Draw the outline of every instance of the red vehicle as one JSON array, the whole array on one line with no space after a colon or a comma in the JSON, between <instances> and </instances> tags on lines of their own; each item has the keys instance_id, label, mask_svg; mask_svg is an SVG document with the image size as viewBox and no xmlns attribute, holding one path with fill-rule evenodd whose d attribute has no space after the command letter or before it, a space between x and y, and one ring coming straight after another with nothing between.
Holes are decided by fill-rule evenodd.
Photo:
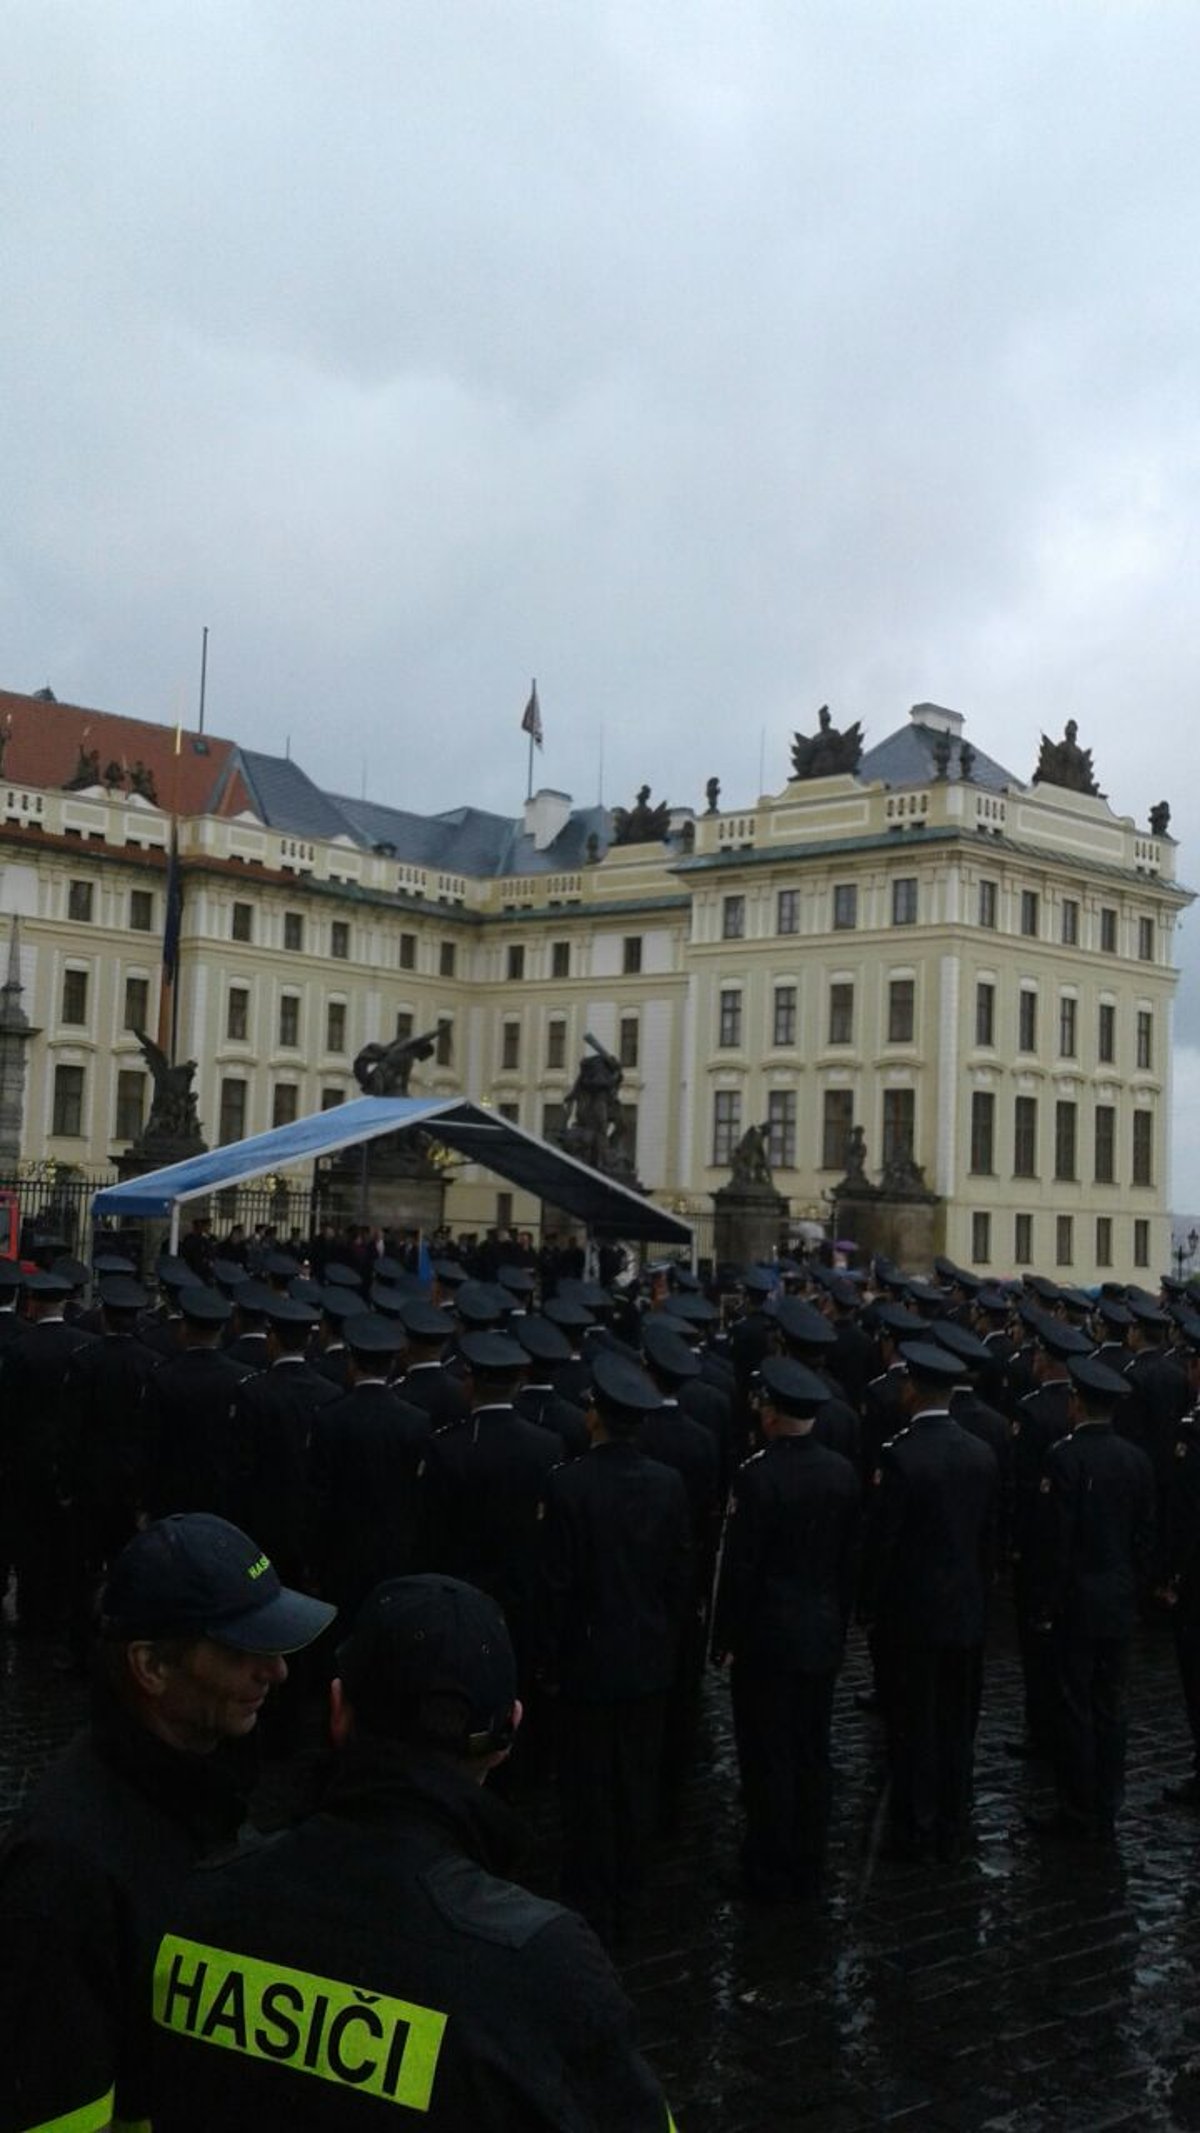
<instances>
[{"instance_id":1,"label":"red vehicle","mask_svg":"<svg viewBox=\"0 0 1200 2133\"><path fill-rule=\"evenodd\" d=\"M0 1258L17 1258L20 1232L20 1222L17 1195L9 1190L1 1190L0 1195Z\"/></svg>"}]
</instances>

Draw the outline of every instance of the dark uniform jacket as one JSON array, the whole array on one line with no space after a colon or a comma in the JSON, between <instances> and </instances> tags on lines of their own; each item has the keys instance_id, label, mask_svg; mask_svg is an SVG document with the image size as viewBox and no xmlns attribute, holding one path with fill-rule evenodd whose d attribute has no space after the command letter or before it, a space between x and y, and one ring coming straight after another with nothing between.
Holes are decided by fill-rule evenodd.
<instances>
[{"instance_id":1,"label":"dark uniform jacket","mask_svg":"<svg viewBox=\"0 0 1200 2133\"><path fill-rule=\"evenodd\" d=\"M1181 1623L1191 1627L1200 1625L1200 1432L1194 1415L1188 1415L1180 1424L1173 1455L1169 1500L1167 1573Z\"/></svg>"},{"instance_id":2,"label":"dark uniform jacket","mask_svg":"<svg viewBox=\"0 0 1200 2133\"><path fill-rule=\"evenodd\" d=\"M444 1369L440 1362L423 1362L410 1366L395 1383L395 1389L407 1403L427 1412L434 1430L466 1417L469 1411L469 1402L462 1380Z\"/></svg>"},{"instance_id":3,"label":"dark uniform jacket","mask_svg":"<svg viewBox=\"0 0 1200 2133\"><path fill-rule=\"evenodd\" d=\"M64 1386L66 1414L64 1431L62 1483L66 1494L74 1501L82 1528L118 1543L132 1535L136 1510L141 1498L141 1471L145 1446L144 1391L160 1360L135 1334L106 1333L71 1356Z\"/></svg>"},{"instance_id":4,"label":"dark uniform jacket","mask_svg":"<svg viewBox=\"0 0 1200 2133\"><path fill-rule=\"evenodd\" d=\"M431 2133L585 2133L667 2133L671 2116L656 2082L634 2046L632 2014L600 1944L577 1916L495 1876L512 1839L504 1806L452 1767L364 1740L345 1753L321 1812L285 1836L194 1877L159 1946L153 1984L155 2132L351 2133L354 2127L413 2125Z\"/></svg>"},{"instance_id":5,"label":"dark uniform jacket","mask_svg":"<svg viewBox=\"0 0 1200 2133\"><path fill-rule=\"evenodd\" d=\"M854 1590L860 1507L860 1481L850 1463L809 1434L779 1436L738 1469L730 1502L714 1611L713 1653L719 1659L731 1654L739 1668L755 1673L831 1673L840 1663Z\"/></svg>"},{"instance_id":6,"label":"dark uniform jacket","mask_svg":"<svg viewBox=\"0 0 1200 2133\"><path fill-rule=\"evenodd\" d=\"M1035 1608L1037 1615L1068 1636L1114 1641L1131 1635L1139 1594L1151 1560L1155 1531L1154 1479L1148 1458L1105 1422L1081 1426L1052 1447L1045 1462L1035 1556Z\"/></svg>"},{"instance_id":7,"label":"dark uniform jacket","mask_svg":"<svg viewBox=\"0 0 1200 2133\"><path fill-rule=\"evenodd\" d=\"M1033 1545L1039 1517L1039 1494L1046 1458L1053 1444L1068 1433L1067 1411L1070 1394L1069 1379L1045 1381L1020 1399L1013 1425L1013 1502L1012 1535L1014 1552L1020 1559Z\"/></svg>"},{"instance_id":8,"label":"dark uniform jacket","mask_svg":"<svg viewBox=\"0 0 1200 2133\"><path fill-rule=\"evenodd\" d=\"M180 1754L137 1726L107 1695L100 1695L91 1728L72 1743L0 1850L0 2122L6 2130L64 2123L92 2127L107 2124L114 2083L116 2115L135 2122L149 2115L138 2069L138 1955L154 1945L178 1888L195 1859L234 1840L244 1812L238 1758L223 1748L205 1757Z\"/></svg>"},{"instance_id":9,"label":"dark uniform jacket","mask_svg":"<svg viewBox=\"0 0 1200 2133\"><path fill-rule=\"evenodd\" d=\"M19 1499L39 1503L53 1499L58 1486L67 1422L67 1401L63 1390L73 1360L94 1338L59 1318L23 1324L21 1332L0 1350L0 1471Z\"/></svg>"},{"instance_id":10,"label":"dark uniform jacket","mask_svg":"<svg viewBox=\"0 0 1200 2133\"><path fill-rule=\"evenodd\" d=\"M539 1619L543 1676L566 1696L588 1701L610 1702L665 1693L675 1680L680 1636L691 1592L691 1540L687 1496L678 1474L624 1441L597 1443L583 1459L557 1467L549 1476L546 1490Z\"/></svg>"},{"instance_id":11,"label":"dark uniform jacket","mask_svg":"<svg viewBox=\"0 0 1200 2133\"><path fill-rule=\"evenodd\" d=\"M422 1475L422 1546L430 1566L475 1585L491 1595L504 1611L522 1674L531 1656L530 1643L539 1540L539 1513L548 1474L562 1459L562 1445L557 1435L526 1420L509 1404L479 1407L468 1419L435 1433L425 1448Z\"/></svg>"},{"instance_id":12,"label":"dark uniform jacket","mask_svg":"<svg viewBox=\"0 0 1200 2133\"><path fill-rule=\"evenodd\" d=\"M245 1379L235 1393L232 1418L238 1450L238 1478L235 1522L251 1535L276 1564L285 1581L304 1578L308 1568L307 1550L313 1522L310 1467L317 1414L340 1398L335 1386L301 1357L282 1356L268 1368Z\"/></svg>"},{"instance_id":13,"label":"dark uniform jacket","mask_svg":"<svg viewBox=\"0 0 1200 2133\"><path fill-rule=\"evenodd\" d=\"M541 1428L551 1431L559 1438L564 1458L581 1457L591 1446L585 1411L563 1397L552 1384L532 1384L527 1382L518 1392L514 1404L518 1413Z\"/></svg>"},{"instance_id":14,"label":"dark uniform jacket","mask_svg":"<svg viewBox=\"0 0 1200 2133\"><path fill-rule=\"evenodd\" d=\"M349 1615L373 1587L385 1577L409 1574L415 1566L417 1542L417 1471L430 1436L429 1415L405 1402L383 1382L367 1380L319 1410L314 1429L311 1464L314 1528L311 1559L322 1593Z\"/></svg>"},{"instance_id":15,"label":"dark uniform jacket","mask_svg":"<svg viewBox=\"0 0 1200 2133\"><path fill-rule=\"evenodd\" d=\"M206 1511L229 1519L235 1514L238 1467L237 1429L231 1415L234 1397L249 1371L220 1349L186 1348L162 1363L147 1382L144 1395L144 1429L146 1445L145 1508L152 1518L185 1511Z\"/></svg>"},{"instance_id":16,"label":"dark uniform jacket","mask_svg":"<svg viewBox=\"0 0 1200 2133\"><path fill-rule=\"evenodd\" d=\"M871 1488L864 1548L862 1611L889 1638L934 1648L973 1646L982 1642L993 1564L998 1475L996 1459L988 1447L959 1427L943 1409L922 1412L884 1448Z\"/></svg>"}]
</instances>

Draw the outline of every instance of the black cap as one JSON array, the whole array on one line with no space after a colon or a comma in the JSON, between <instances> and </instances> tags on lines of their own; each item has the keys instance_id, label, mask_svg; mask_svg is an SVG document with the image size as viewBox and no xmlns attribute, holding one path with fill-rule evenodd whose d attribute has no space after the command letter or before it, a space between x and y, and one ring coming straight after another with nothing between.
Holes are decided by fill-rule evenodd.
<instances>
[{"instance_id":1,"label":"black cap","mask_svg":"<svg viewBox=\"0 0 1200 2133\"><path fill-rule=\"evenodd\" d=\"M638 1363L631 1361L611 1347L597 1349L591 1360L593 1398L600 1410L633 1425L644 1415L658 1410L662 1404L661 1396L652 1381Z\"/></svg>"},{"instance_id":2,"label":"black cap","mask_svg":"<svg viewBox=\"0 0 1200 2133\"><path fill-rule=\"evenodd\" d=\"M238 1311L247 1316L262 1316L280 1293L263 1281L242 1275L232 1295L232 1300Z\"/></svg>"},{"instance_id":3,"label":"black cap","mask_svg":"<svg viewBox=\"0 0 1200 2133\"><path fill-rule=\"evenodd\" d=\"M933 1329L932 1336L935 1344L942 1346L968 1368L977 1368L990 1364L993 1360L991 1353L982 1340L965 1328L951 1321L938 1321Z\"/></svg>"},{"instance_id":4,"label":"black cap","mask_svg":"<svg viewBox=\"0 0 1200 2133\"><path fill-rule=\"evenodd\" d=\"M51 1300L64 1300L73 1293L74 1283L53 1271L36 1271L24 1277L24 1286L29 1294Z\"/></svg>"},{"instance_id":5,"label":"black cap","mask_svg":"<svg viewBox=\"0 0 1200 2133\"><path fill-rule=\"evenodd\" d=\"M1043 1314L1032 1327L1036 1339L1049 1353L1062 1360L1091 1353L1095 1344L1088 1336L1066 1322Z\"/></svg>"},{"instance_id":6,"label":"black cap","mask_svg":"<svg viewBox=\"0 0 1200 2133\"><path fill-rule=\"evenodd\" d=\"M664 1308L672 1316L694 1326L706 1326L718 1323L720 1313L704 1296L685 1291L669 1294L664 1300Z\"/></svg>"},{"instance_id":7,"label":"black cap","mask_svg":"<svg viewBox=\"0 0 1200 2133\"><path fill-rule=\"evenodd\" d=\"M380 1314L365 1311L360 1313L353 1313L343 1322L343 1340L354 1355L395 1355L404 1346L404 1334L399 1322Z\"/></svg>"},{"instance_id":8,"label":"black cap","mask_svg":"<svg viewBox=\"0 0 1200 2133\"><path fill-rule=\"evenodd\" d=\"M273 1655L298 1650L311 1643L335 1617L335 1607L283 1586L271 1561L244 1532L214 1514L197 1512L172 1515L153 1523L126 1545L112 1566L100 1603L103 1634L122 1639L201 1635L240 1651Z\"/></svg>"},{"instance_id":9,"label":"black cap","mask_svg":"<svg viewBox=\"0 0 1200 2133\"><path fill-rule=\"evenodd\" d=\"M1096 1313L1108 1327L1123 1328L1128 1327L1133 1321L1133 1314L1127 1305L1115 1298L1101 1295L1095 1306Z\"/></svg>"},{"instance_id":10,"label":"black cap","mask_svg":"<svg viewBox=\"0 0 1200 2133\"><path fill-rule=\"evenodd\" d=\"M756 1266L746 1268L741 1277L741 1285L748 1295L763 1296L771 1294L778 1284L778 1278L774 1271Z\"/></svg>"},{"instance_id":11,"label":"black cap","mask_svg":"<svg viewBox=\"0 0 1200 2133\"><path fill-rule=\"evenodd\" d=\"M271 1324L315 1327L317 1323L317 1312L310 1304L290 1295L270 1291L268 1300L262 1305L262 1314Z\"/></svg>"},{"instance_id":12,"label":"black cap","mask_svg":"<svg viewBox=\"0 0 1200 2133\"><path fill-rule=\"evenodd\" d=\"M319 1309L321 1304L323 1292L321 1284L310 1276L298 1275L293 1277L289 1285L289 1293L293 1298Z\"/></svg>"},{"instance_id":13,"label":"black cap","mask_svg":"<svg viewBox=\"0 0 1200 2133\"><path fill-rule=\"evenodd\" d=\"M239 1261L222 1258L216 1258L212 1261L211 1272L213 1280L227 1291L231 1292L247 1280L247 1270Z\"/></svg>"},{"instance_id":14,"label":"black cap","mask_svg":"<svg viewBox=\"0 0 1200 2133\"><path fill-rule=\"evenodd\" d=\"M524 1348L504 1333L486 1329L464 1333L459 1340L459 1350L471 1369L482 1373L504 1375L526 1368L527 1357Z\"/></svg>"},{"instance_id":15,"label":"black cap","mask_svg":"<svg viewBox=\"0 0 1200 2133\"><path fill-rule=\"evenodd\" d=\"M0 1262L0 1290L8 1290L20 1287L24 1278L18 1262L4 1257Z\"/></svg>"},{"instance_id":16,"label":"black cap","mask_svg":"<svg viewBox=\"0 0 1200 2133\"><path fill-rule=\"evenodd\" d=\"M542 1315L552 1323L568 1332L585 1330L596 1324L592 1313L582 1305L569 1298L556 1296L543 1303Z\"/></svg>"},{"instance_id":17,"label":"black cap","mask_svg":"<svg viewBox=\"0 0 1200 2133\"><path fill-rule=\"evenodd\" d=\"M360 1276L354 1268L342 1261L331 1260L326 1263L324 1271L324 1278L326 1286L357 1290L361 1287ZM293 1266L293 1273L297 1270Z\"/></svg>"},{"instance_id":18,"label":"black cap","mask_svg":"<svg viewBox=\"0 0 1200 2133\"><path fill-rule=\"evenodd\" d=\"M1071 1379L1084 1392L1103 1398L1123 1399L1131 1392L1131 1386L1124 1376L1094 1355L1070 1357L1067 1368Z\"/></svg>"},{"instance_id":19,"label":"black cap","mask_svg":"<svg viewBox=\"0 0 1200 2133\"><path fill-rule=\"evenodd\" d=\"M414 1340L428 1344L448 1342L455 1330L452 1318L448 1312L421 1297L410 1297L405 1299L399 1314L406 1333Z\"/></svg>"},{"instance_id":20,"label":"black cap","mask_svg":"<svg viewBox=\"0 0 1200 2133\"><path fill-rule=\"evenodd\" d=\"M528 1296L532 1294L536 1286L536 1275L532 1269L517 1265L505 1264L500 1267L497 1274L497 1284L511 1294Z\"/></svg>"},{"instance_id":21,"label":"black cap","mask_svg":"<svg viewBox=\"0 0 1200 2133\"><path fill-rule=\"evenodd\" d=\"M930 1332L930 1322L902 1304L894 1302L882 1302L871 1305L871 1317L873 1324L894 1338L921 1339Z\"/></svg>"},{"instance_id":22,"label":"black cap","mask_svg":"<svg viewBox=\"0 0 1200 2133\"><path fill-rule=\"evenodd\" d=\"M998 1288L988 1285L979 1290L974 1300L976 1309L981 1310L989 1315L1006 1316L1012 1311L1012 1299Z\"/></svg>"},{"instance_id":23,"label":"black cap","mask_svg":"<svg viewBox=\"0 0 1200 2133\"><path fill-rule=\"evenodd\" d=\"M52 1263L51 1271L68 1282L72 1290L82 1288L88 1280L88 1268L78 1259L65 1254L56 1258Z\"/></svg>"},{"instance_id":24,"label":"black cap","mask_svg":"<svg viewBox=\"0 0 1200 2133\"><path fill-rule=\"evenodd\" d=\"M343 1324L353 1318L366 1315L368 1307L360 1291L342 1286L328 1285L321 1290L319 1310L329 1319Z\"/></svg>"},{"instance_id":25,"label":"black cap","mask_svg":"<svg viewBox=\"0 0 1200 2133\"><path fill-rule=\"evenodd\" d=\"M94 1257L92 1265L93 1275L97 1277L109 1275L132 1275L136 1271L134 1261L127 1256L115 1253L100 1253Z\"/></svg>"},{"instance_id":26,"label":"black cap","mask_svg":"<svg viewBox=\"0 0 1200 2133\"><path fill-rule=\"evenodd\" d=\"M831 1399L830 1389L819 1376L791 1358L771 1355L765 1357L760 1367L759 1376L769 1404L784 1413L802 1419L814 1415L819 1406Z\"/></svg>"},{"instance_id":27,"label":"black cap","mask_svg":"<svg viewBox=\"0 0 1200 2133\"><path fill-rule=\"evenodd\" d=\"M294 1255L278 1247L267 1251L262 1262L264 1272L267 1276L288 1281L299 1271L299 1265Z\"/></svg>"},{"instance_id":28,"label":"black cap","mask_svg":"<svg viewBox=\"0 0 1200 2133\"><path fill-rule=\"evenodd\" d=\"M401 1318L411 1293L391 1282L376 1278L371 1285L369 1308L374 1312L381 1313L396 1318Z\"/></svg>"},{"instance_id":29,"label":"black cap","mask_svg":"<svg viewBox=\"0 0 1200 2133\"><path fill-rule=\"evenodd\" d=\"M402 1739L412 1732L420 1700L431 1697L461 1700L463 1707L462 1752L485 1752L491 1741L502 1738L517 1695L516 1669L510 1636L502 1612L494 1600L469 1584L437 1573L392 1579L374 1588L337 1653L337 1668L349 1700L365 1729L380 1736Z\"/></svg>"},{"instance_id":30,"label":"black cap","mask_svg":"<svg viewBox=\"0 0 1200 2133\"><path fill-rule=\"evenodd\" d=\"M454 1306L464 1324L477 1327L498 1326L512 1307L512 1299L496 1286L470 1279L460 1286L454 1297Z\"/></svg>"},{"instance_id":31,"label":"black cap","mask_svg":"<svg viewBox=\"0 0 1200 2133\"><path fill-rule=\"evenodd\" d=\"M178 1306L184 1318L195 1324L212 1326L227 1323L232 1314L232 1306L227 1298L214 1289L194 1282L178 1291Z\"/></svg>"},{"instance_id":32,"label":"black cap","mask_svg":"<svg viewBox=\"0 0 1200 2133\"><path fill-rule=\"evenodd\" d=\"M149 1294L140 1282L129 1276L114 1276L103 1279L98 1285L98 1298L104 1310L123 1311L134 1313L145 1310L149 1304Z\"/></svg>"},{"instance_id":33,"label":"black cap","mask_svg":"<svg viewBox=\"0 0 1200 2133\"><path fill-rule=\"evenodd\" d=\"M821 1348L833 1345L838 1337L828 1320L813 1306L796 1297L785 1296L778 1302L777 1320L786 1340L800 1346Z\"/></svg>"},{"instance_id":34,"label":"black cap","mask_svg":"<svg viewBox=\"0 0 1200 2133\"><path fill-rule=\"evenodd\" d=\"M459 1287L469 1279L465 1268L460 1262L450 1259L440 1259L432 1262L432 1270L442 1287Z\"/></svg>"},{"instance_id":35,"label":"black cap","mask_svg":"<svg viewBox=\"0 0 1200 2133\"><path fill-rule=\"evenodd\" d=\"M186 1260L163 1252L156 1263L155 1274L159 1286L169 1288L193 1285L196 1279L195 1273Z\"/></svg>"},{"instance_id":36,"label":"black cap","mask_svg":"<svg viewBox=\"0 0 1200 2133\"><path fill-rule=\"evenodd\" d=\"M671 1381L680 1383L700 1376L700 1360L680 1336L665 1313L650 1313L642 1323L642 1344L645 1355L652 1368Z\"/></svg>"},{"instance_id":37,"label":"black cap","mask_svg":"<svg viewBox=\"0 0 1200 2133\"><path fill-rule=\"evenodd\" d=\"M963 1378L963 1364L943 1347L931 1341L902 1342L899 1352L913 1378L945 1386Z\"/></svg>"},{"instance_id":38,"label":"black cap","mask_svg":"<svg viewBox=\"0 0 1200 2133\"><path fill-rule=\"evenodd\" d=\"M1128 1301L1128 1308L1134 1320L1139 1324L1153 1330L1162 1329L1167 1326L1168 1320L1165 1312L1152 1302L1144 1300L1141 1296L1130 1294Z\"/></svg>"},{"instance_id":39,"label":"black cap","mask_svg":"<svg viewBox=\"0 0 1200 2133\"><path fill-rule=\"evenodd\" d=\"M562 1330L544 1317L530 1313L514 1319L512 1331L515 1339L530 1358L551 1366L569 1360L571 1353L570 1343Z\"/></svg>"}]
</instances>

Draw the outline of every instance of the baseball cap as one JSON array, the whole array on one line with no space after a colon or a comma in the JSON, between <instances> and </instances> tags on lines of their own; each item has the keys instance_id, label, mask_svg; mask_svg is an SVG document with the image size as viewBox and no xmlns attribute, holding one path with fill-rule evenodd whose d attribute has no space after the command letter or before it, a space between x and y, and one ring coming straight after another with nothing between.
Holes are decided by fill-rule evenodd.
<instances>
[{"instance_id":1,"label":"baseball cap","mask_svg":"<svg viewBox=\"0 0 1200 2133\"><path fill-rule=\"evenodd\" d=\"M176 1513L152 1524L126 1544L114 1563L101 1598L101 1626L105 1635L118 1638L204 1636L239 1651L266 1654L290 1653L309 1645L335 1617L335 1607L282 1585L272 1562L244 1532L213 1513Z\"/></svg>"},{"instance_id":2,"label":"baseball cap","mask_svg":"<svg viewBox=\"0 0 1200 2133\"><path fill-rule=\"evenodd\" d=\"M502 1613L495 1601L470 1584L441 1574L433 1573L386 1580L369 1595L337 1653L337 1670L356 1713L371 1733L403 1739L410 1731L419 1699L435 1696L459 1700L463 1706L463 1750L486 1746L478 1737L502 1734L517 1695L516 1667L510 1636Z\"/></svg>"}]
</instances>

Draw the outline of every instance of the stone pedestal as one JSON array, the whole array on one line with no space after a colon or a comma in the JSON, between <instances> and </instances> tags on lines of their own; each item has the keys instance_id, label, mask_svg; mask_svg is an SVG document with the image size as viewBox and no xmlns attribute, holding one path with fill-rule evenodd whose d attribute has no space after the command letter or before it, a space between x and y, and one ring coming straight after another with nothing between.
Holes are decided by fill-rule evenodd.
<instances>
[{"instance_id":1,"label":"stone pedestal","mask_svg":"<svg viewBox=\"0 0 1200 2133\"><path fill-rule=\"evenodd\" d=\"M418 1229L427 1234L439 1229L443 1221L446 1184L442 1171L430 1160L423 1145L414 1146L412 1140L387 1138L365 1143L338 1156L324 1167L321 1195L322 1213L336 1223L363 1223L382 1229Z\"/></svg>"},{"instance_id":2,"label":"stone pedestal","mask_svg":"<svg viewBox=\"0 0 1200 2133\"><path fill-rule=\"evenodd\" d=\"M865 1264L876 1254L890 1259L907 1274L931 1274L935 1257L944 1247L944 1204L932 1196L907 1199L890 1197L879 1191L865 1195L839 1195L835 1201L834 1230L836 1239L853 1239Z\"/></svg>"},{"instance_id":3,"label":"stone pedestal","mask_svg":"<svg viewBox=\"0 0 1200 2133\"><path fill-rule=\"evenodd\" d=\"M714 1212L714 1256L716 1263L745 1265L771 1260L787 1231L788 1203L771 1185L742 1185L731 1183L712 1193Z\"/></svg>"}]
</instances>

